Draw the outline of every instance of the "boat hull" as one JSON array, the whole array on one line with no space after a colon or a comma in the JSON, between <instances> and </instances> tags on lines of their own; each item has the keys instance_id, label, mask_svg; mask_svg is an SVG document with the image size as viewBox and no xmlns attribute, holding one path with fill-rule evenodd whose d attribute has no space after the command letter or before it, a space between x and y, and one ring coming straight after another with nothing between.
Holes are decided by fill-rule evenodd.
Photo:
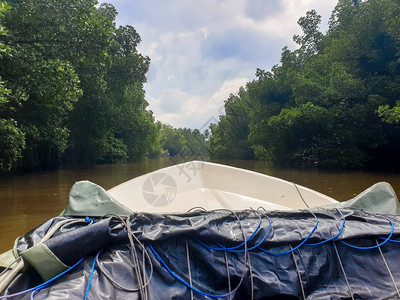
<instances>
[{"instance_id":1,"label":"boat hull","mask_svg":"<svg viewBox=\"0 0 400 300\"><path fill-rule=\"evenodd\" d=\"M138 177L117 186L108 191L111 196L126 207L134 211L157 213L168 213L185 212L194 207L202 207L207 210L222 209L240 210L244 209L262 207L268 210L293 210L326 205L338 202L327 196L297 184L255 172L224 165L200 161L191 161L166 168Z\"/></svg>"}]
</instances>

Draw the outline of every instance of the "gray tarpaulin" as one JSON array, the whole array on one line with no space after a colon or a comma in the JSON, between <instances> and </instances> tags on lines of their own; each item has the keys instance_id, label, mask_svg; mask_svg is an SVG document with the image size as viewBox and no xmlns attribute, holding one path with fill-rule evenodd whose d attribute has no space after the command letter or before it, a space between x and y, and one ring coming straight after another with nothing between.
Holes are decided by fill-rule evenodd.
<instances>
[{"instance_id":1,"label":"gray tarpaulin","mask_svg":"<svg viewBox=\"0 0 400 300\"><path fill-rule=\"evenodd\" d=\"M379 183L347 202L316 210L286 211L261 211L247 210L234 213L229 211L199 211L183 214L166 214L132 213L117 204L102 188L87 182L74 187L71 193L71 203L63 214L77 216L99 216L98 209L103 213L131 214L124 225L119 218L109 217L90 223L81 218L62 216L50 220L19 239L15 249L32 267L16 277L4 293L11 294L37 285L42 282L39 275L47 279L52 259L65 269L83 259L79 265L55 281L35 293L34 299L83 299L90 281L89 299L151 299L210 299L211 295L215 296L232 293L227 299L341 299L400 299L400 243L395 242L400 236L400 224L399 207L396 196L388 183ZM46 242L40 243L41 239L50 228L67 219L73 220L70 225L63 227ZM149 284L141 291L127 291L138 288L138 275ZM127 225L136 238L129 242ZM95 255L101 250L98 263L93 264ZM30 299L30 293L13 299ZM139 259L134 259L134 251Z\"/></svg>"},{"instance_id":2,"label":"gray tarpaulin","mask_svg":"<svg viewBox=\"0 0 400 300\"><path fill-rule=\"evenodd\" d=\"M95 264L88 299L144 299L139 291L125 291L122 287L133 289L138 286L136 265L142 277L149 280L146 290L149 299L190 299L192 292L194 299L209 299L199 292L217 296L233 291L231 299L269 299L304 299L344 299L397 299L396 287L400 285L400 244L388 241L379 248L369 249L386 240L393 228L392 240L400 237L400 217L374 214L355 210L334 208L321 210L312 213L306 210L285 212L241 211L235 214L231 212L195 212L184 214L131 214L128 224L138 240L143 244L149 256L143 258L143 248L135 241L135 249L139 259L134 263L125 225L115 218L107 218L92 224L77 222L57 233L44 244L64 265L71 266L81 258L85 258L77 267L34 295L34 299L83 299L91 276L94 257L98 251L102 250L99 259L102 270ZM20 239L16 249L22 253L38 242L51 225L62 221L66 217L59 217L47 223ZM39 282L37 273L33 269L19 275L6 290L8 294L34 286ZM336 239L323 244L317 244L337 235ZM343 242L366 249L357 249L347 246ZM243 251L245 234L247 254ZM278 255L271 254L266 251L284 254ZM301 243L309 236L306 245ZM213 250L222 247L229 250ZM119 285L115 287L109 278ZM22 299L29 299L30 295L25 295ZM346 222L343 228L343 215Z\"/></svg>"}]
</instances>

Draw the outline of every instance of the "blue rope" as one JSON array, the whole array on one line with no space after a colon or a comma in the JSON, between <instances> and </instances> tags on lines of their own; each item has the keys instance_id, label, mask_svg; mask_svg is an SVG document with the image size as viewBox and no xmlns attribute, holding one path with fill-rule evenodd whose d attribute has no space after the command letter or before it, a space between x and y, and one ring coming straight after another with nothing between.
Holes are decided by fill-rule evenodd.
<instances>
[{"instance_id":1,"label":"blue rope","mask_svg":"<svg viewBox=\"0 0 400 300\"><path fill-rule=\"evenodd\" d=\"M231 250L228 248L225 249L230 252L239 253L252 250L260 246L265 240L271 229L272 225L272 222L269 218L269 226L267 231L263 238L262 238L260 242L253 246L249 248L246 249L248 250L242 249L244 250Z\"/></svg>"},{"instance_id":2,"label":"blue rope","mask_svg":"<svg viewBox=\"0 0 400 300\"><path fill-rule=\"evenodd\" d=\"M42 289L36 289L31 293L30 298L32 300L34 299L34 295L40 291Z\"/></svg>"},{"instance_id":3,"label":"blue rope","mask_svg":"<svg viewBox=\"0 0 400 300\"><path fill-rule=\"evenodd\" d=\"M335 239L342 233L345 225L345 218L343 218L343 220L341 228L339 232L334 236L328 239L324 240L320 242L314 243L308 244L310 243L306 243L303 245L310 246L314 246L323 244Z\"/></svg>"},{"instance_id":4,"label":"blue rope","mask_svg":"<svg viewBox=\"0 0 400 300\"><path fill-rule=\"evenodd\" d=\"M201 291L188 283L181 278L170 269L165 262L155 250L150 243L149 246L154 255L157 257L162 264L173 277L178 280L190 289L204 296L207 296L213 298L222 298L227 297L231 295L237 291L241 284L243 280L243 276L241 279L238 285L235 289L228 293L227 294L217 295L206 293Z\"/></svg>"},{"instance_id":5,"label":"blue rope","mask_svg":"<svg viewBox=\"0 0 400 300\"><path fill-rule=\"evenodd\" d=\"M86 215L85 220L87 223L92 223L90 222L95 223L95 219L94 218L90 218L87 216Z\"/></svg>"},{"instance_id":6,"label":"blue rope","mask_svg":"<svg viewBox=\"0 0 400 300\"><path fill-rule=\"evenodd\" d=\"M261 226L262 221L260 218L260 221L256 229L255 230L246 241L236 246L232 247L225 247L222 245L218 243L216 244L220 246L221 247L212 247L207 245L199 240L198 241L200 244L207 248L211 250L222 251L226 251L224 250L230 251L234 249L236 249L244 245L244 244L249 242L254 236ZM269 220L270 222L270 228L271 226L271 220ZM243 251L239 251L239 252L243 252L244 250ZM269 228L268 231L269 233ZM234 252L236 251L231 251Z\"/></svg>"},{"instance_id":7,"label":"blue rope","mask_svg":"<svg viewBox=\"0 0 400 300\"><path fill-rule=\"evenodd\" d=\"M399 243L400 243L400 240L397 240L389 239L388 242ZM381 237L379 237L380 239L385 240L385 238Z\"/></svg>"},{"instance_id":8,"label":"blue rope","mask_svg":"<svg viewBox=\"0 0 400 300\"><path fill-rule=\"evenodd\" d=\"M93 262L92 266L89 280L88 284L84 298L84 300L88 300L87 299L90 289L93 277L94 272L97 259L101 251L101 249L96 255Z\"/></svg>"},{"instance_id":9,"label":"blue rope","mask_svg":"<svg viewBox=\"0 0 400 300\"><path fill-rule=\"evenodd\" d=\"M262 251L268 254L273 255L279 255L288 254L294 251L299 248L304 244L306 243L306 242L314 232L317 228L319 222L318 219L315 214L312 213L316 220L316 221L315 225L313 229L304 240L295 247L289 250L282 252L274 252L268 251L260 247L258 248Z\"/></svg>"},{"instance_id":10,"label":"blue rope","mask_svg":"<svg viewBox=\"0 0 400 300\"><path fill-rule=\"evenodd\" d=\"M349 243L342 241L341 242L346 245L352 248L363 250L365 250L377 248L383 245L389 241L394 231L394 226L393 222L389 219L386 219L390 222L392 229L391 227L391 231L388 237L381 243L374 246L362 247L357 246L349 244Z\"/></svg>"},{"instance_id":11,"label":"blue rope","mask_svg":"<svg viewBox=\"0 0 400 300\"><path fill-rule=\"evenodd\" d=\"M27 290L12 294L3 296L0 296L0 299L7 299L21 295L34 291L32 292L36 293L47 286L54 281L74 268L81 263L84 259L85 258L83 258L73 265L73 266L66 270L49 280L35 287L28 289ZM32 294L31 297L32 299Z\"/></svg>"}]
</instances>

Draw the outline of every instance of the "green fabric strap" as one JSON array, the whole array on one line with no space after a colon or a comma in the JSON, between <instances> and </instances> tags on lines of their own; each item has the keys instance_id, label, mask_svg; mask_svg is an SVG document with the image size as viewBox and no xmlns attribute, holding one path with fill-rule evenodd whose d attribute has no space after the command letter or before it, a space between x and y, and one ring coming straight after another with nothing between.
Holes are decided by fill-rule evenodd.
<instances>
[{"instance_id":1,"label":"green fabric strap","mask_svg":"<svg viewBox=\"0 0 400 300\"><path fill-rule=\"evenodd\" d=\"M75 183L71 189L68 203L62 215L67 216L79 216L83 217L87 216L96 217L100 217L107 214L115 214L126 217L131 215L133 212L114 199L101 187L89 181L80 181Z\"/></svg>"},{"instance_id":2,"label":"green fabric strap","mask_svg":"<svg viewBox=\"0 0 400 300\"><path fill-rule=\"evenodd\" d=\"M62 262L47 246L42 243L39 243L28 249L20 253L24 260L30 264L40 275L44 281L46 281L54 277L64 271L70 268Z\"/></svg>"},{"instance_id":3,"label":"green fabric strap","mask_svg":"<svg viewBox=\"0 0 400 300\"><path fill-rule=\"evenodd\" d=\"M393 189L389 183L383 182L379 182L362 192L354 198L347 201L324 206L321 208L326 208L330 209L332 208L347 209L360 210L372 213L375 213L387 215L400 215L400 205L396 195Z\"/></svg>"},{"instance_id":4,"label":"green fabric strap","mask_svg":"<svg viewBox=\"0 0 400 300\"><path fill-rule=\"evenodd\" d=\"M15 257L12 249L9 250L1 254L0 255L0 267L4 267L5 268L9 266L15 259Z\"/></svg>"}]
</instances>

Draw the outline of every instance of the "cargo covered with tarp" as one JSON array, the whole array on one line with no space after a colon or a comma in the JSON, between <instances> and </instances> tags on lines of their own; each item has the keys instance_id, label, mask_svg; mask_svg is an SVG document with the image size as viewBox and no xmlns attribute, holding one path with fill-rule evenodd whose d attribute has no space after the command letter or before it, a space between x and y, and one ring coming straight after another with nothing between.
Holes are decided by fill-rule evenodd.
<instances>
[{"instance_id":1,"label":"cargo covered with tarp","mask_svg":"<svg viewBox=\"0 0 400 300\"><path fill-rule=\"evenodd\" d=\"M3 295L9 295L38 285L62 272L66 273L50 283L17 298L30 299L32 292L35 299L67 299L84 298L86 292L89 299L200 299L208 298L255 299L297 298L322 299L383 299L397 297L400 283L400 244L395 240L400 234L400 217L379 215L366 212L338 208L307 211L281 212L267 212L261 209L236 212L222 210L209 212L196 211L185 214L133 214L127 218L108 216L94 220L80 218L56 217L19 239L15 250L27 262L25 269L8 287ZM66 222L55 234L43 244L39 241L50 228L60 222Z\"/></svg>"},{"instance_id":2,"label":"cargo covered with tarp","mask_svg":"<svg viewBox=\"0 0 400 300\"><path fill-rule=\"evenodd\" d=\"M167 214L135 213L118 203L100 187L85 181L72 189L69 204L61 216L52 219L18 239L12 252L0 257L0 263L15 258L13 265L23 263L24 268L11 282L0 295L0 299L208 299L216 298L239 299L400 299L400 221L398 200L389 184L379 183L347 202L312 209L287 211L267 211L261 208L237 211L225 209L206 211L198 207L186 213Z\"/></svg>"}]
</instances>

